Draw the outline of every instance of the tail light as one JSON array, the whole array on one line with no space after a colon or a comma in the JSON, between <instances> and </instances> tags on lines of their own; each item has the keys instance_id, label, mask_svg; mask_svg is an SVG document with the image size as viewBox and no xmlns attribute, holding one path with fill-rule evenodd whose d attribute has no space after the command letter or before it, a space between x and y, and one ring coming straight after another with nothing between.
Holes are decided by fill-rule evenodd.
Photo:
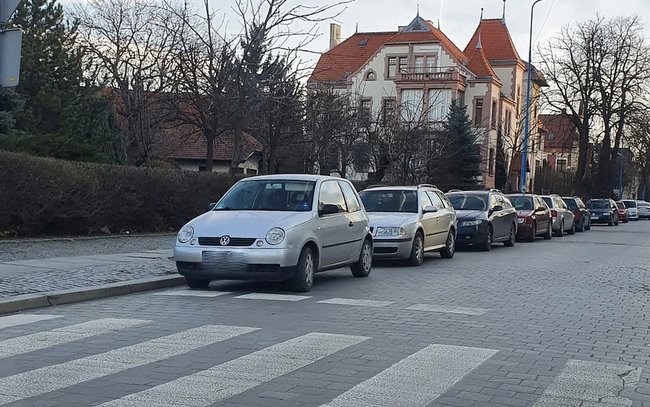
<instances>
[{"instance_id":1,"label":"tail light","mask_svg":"<svg viewBox=\"0 0 650 407\"><path fill-rule=\"evenodd\" d=\"M557 217L557 211L553 209L552 211L551 209L551 213L552 217L555 217L553 218Z\"/></svg>"},{"instance_id":2,"label":"tail light","mask_svg":"<svg viewBox=\"0 0 650 407\"><path fill-rule=\"evenodd\" d=\"M583 216L581 212L579 211L578 211L574 213L575 217L576 220L580 220L582 217Z\"/></svg>"}]
</instances>

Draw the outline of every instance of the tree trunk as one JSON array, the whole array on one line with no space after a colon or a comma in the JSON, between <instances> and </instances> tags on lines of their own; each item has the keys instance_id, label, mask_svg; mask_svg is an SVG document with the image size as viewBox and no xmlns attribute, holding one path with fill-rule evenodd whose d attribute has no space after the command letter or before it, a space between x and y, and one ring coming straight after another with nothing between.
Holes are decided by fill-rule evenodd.
<instances>
[{"instance_id":1,"label":"tree trunk","mask_svg":"<svg viewBox=\"0 0 650 407\"><path fill-rule=\"evenodd\" d=\"M211 173L212 171L213 173L214 151L214 141L215 137L213 136L206 136L206 148L207 146L206 155L206 171Z\"/></svg>"},{"instance_id":2,"label":"tree trunk","mask_svg":"<svg viewBox=\"0 0 650 407\"><path fill-rule=\"evenodd\" d=\"M235 177L240 164L242 148L243 146L243 132L241 129L237 129L233 132L232 139L232 153L230 166L229 171L229 177Z\"/></svg>"}]
</instances>

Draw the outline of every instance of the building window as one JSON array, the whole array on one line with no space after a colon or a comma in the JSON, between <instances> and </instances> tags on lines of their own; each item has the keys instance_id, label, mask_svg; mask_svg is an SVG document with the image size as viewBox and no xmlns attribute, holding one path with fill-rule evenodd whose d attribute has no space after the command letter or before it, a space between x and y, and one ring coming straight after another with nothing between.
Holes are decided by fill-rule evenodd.
<instances>
[{"instance_id":1,"label":"building window","mask_svg":"<svg viewBox=\"0 0 650 407\"><path fill-rule=\"evenodd\" d=\"M504 125L504 132L505 136L510 136L512 127L512 114L510 110L506 110L506 119Z\"/></svg>"},{"instance_id":2,"label":"building window","mask_svg":"<svg viewBox=\"0 0 650 407\"><path fill-rule=\"evenodd\" d=\"M498 110L498 106L497 102L493 100L492 104L491 117L491 125L492 129L496 129L497 127Z\"/></svg>"},{"instance_id":3,"label":"building window","mask_svg":"<svg viewBox=\"0 0 650 407\"><path fill-rule=\"evenodd\" d=\"M428 56L426 60L426 64L427 72L429 73L433 73L437 64L437 56Z\"/></svg>"},{"instance_id":4,"label":"building window","mask_svg":"<svg viewBox=\"0 0 650 407\"><path fill-rule=\"evenodd\" d=\"M365 80L368 81L372 81L376 80L376 75L375 71L371 70L367 72L366 72L365 76Z\"/></svg>"},{"instance_id":5,"label":"building window","mask_svg":"<svg viewBox=\"0 0 650 407\"><path fill-rule=\"evenodd\" d=\"M420 73L422 73L426 71L424 69L425 65L425 57L423 56L416 56L415 59L415 72Z\"/></svg>"},{"instance_id":6,"label":"building window","mask_svg":"<svg viewBox=\"0 0 650 407\"><path fill-rule=\"evenodd\" d=\"M556 170L559 171L566 171L567 167L567 158L562 157L558 157L556 161Z\"/></svg>"},{"instance_id":7,"label":"building window","mask_svg":"<svg viewBox=\"0 0 650 407\"><path fill-rule=\"evenodd\" d=\"M393 98L389 98L387 99L383 99L382 114L382 120L385 122L391 120L394 116L395 109L397 104L395 99Z\"/></svg>"},{"instance_id":8,"label":"building window","mask_svg":"<svg viewBox=\"0 0 650 407\"><path fill-rule=\"evenodd\" d=\"M399 57L399 62L398 71L401 73L407 73L408 61L408 57Z\"/></svg>"},{"instance_id":9,"label":"building window","mask_svg":"<svg viewBox=\"0 0 650 407\"><path fill-rule=\"evenodd\" d=\"M396 74L397 58L395 57L388 57L387 62L387 77L390 78L394 78Z\"/></svg>"},{"instance_id":10,"label":"building window","mask_svg":"<svg viewBox=\"0 0 650 407\"><path fill-rule=\"evenodd\" d=\"M401 91L401 114L404 121L411 122L419 122L422 116L423 104L423 89L406 89Z\"/></svg>"},{"instance_id":11,"label":"building window","mask_svg":"<svg viewBox=\"0 0 650 407\"><path fill-rule=\"evenodd\" d=\"M483 110L483 98L479 98L475 100L475 106L474 123L476 126L480 126L482 122Z\"/></svg>"},{"instance_id":12,"label":"building window","mask_svg":"<svg viewBox=\"0 0 650 407\"><path fill-rule=\"evenodd\" d=\"M362 98L360 101L360 108L361 112L360 113L366 117L369 117L371 113L372 103L372 99L370 98Z\"/></svg>"},{"instance_id":13,"label":"building window","mask_svg":"<svg viewBox=\"0 0 650 407\"><path fill-rule=\"evenodd\" d=\"M490 176L494 175L495 152L495 151L494 147L489 149L488 168L488 172Z\"/></svg>"},{"instance_id":14,"label":"building window","mask_svg":"<svg viewBox=\"0 0 650 407\"><path fill-rule=\"evenodd\" d=\"M517 112L520 113L521 111L521 90L520 86L517 86L516 105Z\"/></svg>"},{"instance_id":15,"label":"building window","mask_svg":"<svg viewBox=\"0 0 650 407\"><path fill-rule=\"evenodd\" d=\"M451 102L451 90L445 90L433 89L429 91L428 108L429 120L432 122L441 122L446 120L449 110Z\"/></svg>"}]
</instances>

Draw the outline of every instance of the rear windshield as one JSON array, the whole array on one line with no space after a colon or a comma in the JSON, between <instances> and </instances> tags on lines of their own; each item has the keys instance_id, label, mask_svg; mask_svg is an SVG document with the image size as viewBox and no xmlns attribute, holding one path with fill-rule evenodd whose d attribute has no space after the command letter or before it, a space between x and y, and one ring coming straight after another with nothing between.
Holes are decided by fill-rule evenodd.
<instances>
[{"instance_id":1,"label":"rear windshield","mask_svg":"<svg viewBox=\"0 0 650 407\"><path fill-rule=\"evenodd\" d=\"M622 202L617 202L617 204L618 208L623 209L627 208L626 207L624 203Z\"/></svg>"},{"instance_id":2,"label":"rear windshield","mask_svg":"<svg viewBox=\"0 0 650 407\"><path fill-rule=\"evenodd\" d=\"M645 207L649 207L650 205L650 203L646 202L640 202L636 205L638 206Z\"/></svg>"},{"instance_id":3,"label":"rear windshield","mask_svg":"<svg viewBox=\"0 0 650 407\"><path fill-rule=\"evenodd\" d=\"M547 204L549 208L554 208L553 202L551 198L549 197L542 197L542 198Z\"/></svg>"},{"instance_id":4,"label":"rear windshield","mask_svg":"<svg viewBox=\"0 0 650 407\"><path fill-rule=\"evenodd\" d=\"M609 201L603 200L593 200L595 201L590 201L587 206L591 209L609 209L610 207Z\"/></svg>"},{"instance_id":5,"label":"rear windshield","mask_svg":"<svg viewBox=\"0 0 650 407\"><path fill-rule=\"evenodd\" d=\"M417 196L416 191L408 190L367 190L361 192L360 196L367 212L385 212L408 213L418 213Z\"/></svg>"},{"instance_id":6,"label":"rear windshield","mask_svg":"<svg viewBox=\"0 0 650 407\"><path fill-rule=\"evenodd\" d=\"M486 196L482 195L456 193L448 195L448 198L451 202L455 210L474 210L483 211L487 210L487 203Z\"/></svg>"},{"instance_id":7,"label":"rear windshield","mask_svg":"<svg viewBox=\"0 0 650 407\"><path fill-rule=\"evenodd\" d=\"M532 198L530 197L509 197L509 198L513 205L518 211L521 210L531 210L533 209L533 205Z\"/></svg>"},{"instance_id":8,"label":"rear windshield","mask_svg":"<svg viewBox=\"0 0 650 407\"><path fill-rule=\"evenodd\" d=\"M629 208L635 208L637 207L636 202L632 201L622 201L628 209Z\"/></svg>"},{"instance_id":9,"label":"rear windshield","mask_svg":"<svg viewBox=\"0 0 650 407\"><path fill-rule=\"evenodd\" d=\"M578 210L578 206L575 200L573 199L564 199L564 201L567 205L572 211Z\"/></svg>"}]
</instances>

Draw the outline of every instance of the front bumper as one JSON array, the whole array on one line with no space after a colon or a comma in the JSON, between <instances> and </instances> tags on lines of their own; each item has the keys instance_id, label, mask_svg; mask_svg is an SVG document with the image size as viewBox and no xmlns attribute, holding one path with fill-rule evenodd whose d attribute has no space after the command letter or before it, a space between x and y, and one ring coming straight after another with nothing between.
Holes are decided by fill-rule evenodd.
<instances>
[{"instance_id":1,"label":"front bumper","mask_svg":"<svg viewBox=\"0 0 650 407\"><path fill-rule=\"evenodd\" d=\"M484 222L480 224L473 226L459 226L458 229L456 243L458 245L467 245L482 244L485 242L487 235L487 224L488 223Z\"/></svg>"},{"instance_id":2,"label":"front bumper","mask_svg":"<svg viewBox=\"0 0 650 407\"><path fill-rule=\"evenodd\" d=\"M591 216L591 223L608 223L613 222L613 215L607 213L603 214L596 214L592 213Z\"/></svg>"},{"instance_id":3,"label":"front bumper","mask_svg":"<svg viewBox=\"0 0 650 407\"><path fill-rule=\"evenodd\" d=\"M405 259L410 257L411 253L414 236L409 237L389 238L373 238L373 256L379 258L400 258Z\"/></svg>"},{"instance_id":4,"label":"front bumper","mask_svg":"<svg viewBox=\"0 0 650 407\"><path fill-rule=\"evenodd\" d=\"M174 249L174 257L179 273L190 278L203 279L224 279L247 280L281 281L291 278L294 274L300 253L296 249L286 248L230 248L225 249L217 248L181 246L177 245Z\"/></svg>"}]
</instances>

